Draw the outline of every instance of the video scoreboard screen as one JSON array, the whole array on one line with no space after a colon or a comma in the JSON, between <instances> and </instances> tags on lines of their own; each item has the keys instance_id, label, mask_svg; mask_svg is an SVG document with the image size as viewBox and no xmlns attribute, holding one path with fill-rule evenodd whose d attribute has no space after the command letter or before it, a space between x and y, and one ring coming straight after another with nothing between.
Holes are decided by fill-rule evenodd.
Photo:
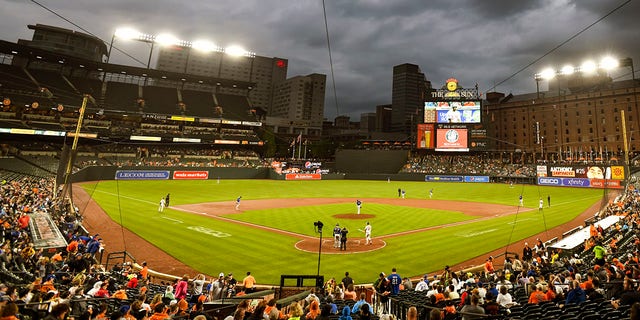
<instances>
[{"instance_id":1,"label":"video scoreboard screen","mask_svg":"<svg viewBox=\"0 0 640 320\"><path fill-rule=\"evenodd\" d=\"M428 101L424 103L424 123L481 123L481 106L480 101Z\"/></svg>"}]
</instances>

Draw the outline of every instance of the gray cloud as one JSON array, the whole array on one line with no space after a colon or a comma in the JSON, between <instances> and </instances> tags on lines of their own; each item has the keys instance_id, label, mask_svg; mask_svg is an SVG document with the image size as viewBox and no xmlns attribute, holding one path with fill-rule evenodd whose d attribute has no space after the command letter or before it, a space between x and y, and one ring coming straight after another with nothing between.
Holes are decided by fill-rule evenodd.
<instances>
[{"instance_id":1,"label":"gray cloud","mask_svg":"<svg viewBox=\"0 0 640 320\"><path fill-rule=\"evenodd\" d=\"M374 112L374 105L391 103L392 66L403 63L413 63L418 65L437 88L449 77L456 76L463 86L470 87L477 82L482 90L487 90L625 1L575 0L477 1L469 0L449 1L439 0L427 1L337 0L326 2L326 7L340 111L358 121L360 112ZM167 0L142 1L114 0L106 2L100 1L42 0L42 3L108 41L117 26L128 25L149 33L170 31L178 37L191 40L205 38L222 45L241 44L263 56L275 56L289 59L289 76L313 73L326 73L331 80L322 7L321 1L266 1L196 0L181 3ZM634 1L555 52L498 87L498 91L517 94L535 91L534 73L547 66L560 66L566 63L578 64L587 58L598 58L608 53L623 57L632 57L637 65L640 61L640 46L636 40L640 25L635 13L640 12L640 4ZM43 23L73 29L77 29L29 1L0 0L4 14L0 22L0 38L9 41L31 37L27 24ZM149 49L143 45L116 41L116 45L145 62ZM336 115L332 86L328 82L325 114L330 120ZM121 55L114 55L116 63L136 65L134 61ZM615 71L617 76L629 72L623 69Z\"/></svg>"}]
</instances>

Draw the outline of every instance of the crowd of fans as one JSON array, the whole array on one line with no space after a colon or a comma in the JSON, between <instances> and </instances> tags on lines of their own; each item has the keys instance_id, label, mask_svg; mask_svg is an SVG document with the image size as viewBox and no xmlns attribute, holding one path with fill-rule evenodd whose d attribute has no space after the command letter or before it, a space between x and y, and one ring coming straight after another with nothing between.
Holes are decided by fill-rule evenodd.
<instances>
[{"instance_id":1,"label":"crowd of fans","mask_svg":"<svg viewBox=\"0 0 640 320\"><path fill-rule=\"evenodd\" d=\"M489 154L475 155L468 154L460 155L437 155L424 155L411 158L401 171L407 173L441 174L472 175L485 175L493 177L512 177L516 178L535 177L536 171L535 165L531 164L527 164L511 163L510 159L493 158Z\"/></svg>"},{"instance_id":2,"label":"crowd of fans","mask_svg":"<svg viewBox=\"0 0 640 320\"><path fill-rule=\"evenodd\" d=\"M497 258L489 257L480 271L455 271L446 266L443 272L413 280L401 277L394 268L389 275L380 272L377 279L370 279L371 286L356 286L348 273L339 283L332 278L318 291L278 310L275 300L243 300L228 320L255 319L291 320L310 319L368 320L394 315L408 319L469 319L476 314L486 314L498 318L515 318L536 315L540 318L564 318L587 319L592 316L610 319L635 317L640 309L640 293L637 284L640 280L640 252L639 225L640 193L630 185L624 192L600 211L598 218L614 215L621 217L618 223L606 229L599 227L595 218L588 241L570 253L551 247L540 239L530 246L525 242L522 253L506 255L502 266L493 265ZM0 184L0 223L2 242L0 253L0 317L7 319L35 319L72 316L81 319L149 319L184 318L203 320L213 317L203 309L205 302L247 294L255 290L255 279L248 273L240 283L229 272L207 282L203 274L190 280L188 274L171 283L152 283L145 263L139 271L128 264L117 265L108 271L94 259L104 247L100 235L88 235L81 225L81 216L74 210L62 205L56 197L57 188L52 180L37 178L20 178ZM68 246L52 251L36 249L31 238L29 216L31 212L47 212L68 242ZM370 299L365 288L376 292ZM398 309L399 305L413 308Z\"/></svg>"}]
</instances>

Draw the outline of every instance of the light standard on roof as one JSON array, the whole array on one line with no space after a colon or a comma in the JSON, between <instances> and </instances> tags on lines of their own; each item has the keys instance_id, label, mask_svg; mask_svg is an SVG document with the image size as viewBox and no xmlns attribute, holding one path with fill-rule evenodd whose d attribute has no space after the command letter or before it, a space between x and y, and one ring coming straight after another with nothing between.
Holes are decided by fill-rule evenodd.
<instances>
[{"instance_id":1,"label":"light standard on roof","mask_svg":"<svg viewBox=\"0 0 640 320\"><path fill-rule=\"evenodd\" d=\"M537 97L540 98L539 83L540 80L550 80L559 77L563 77L570 76L576 73L587 75L593 74L601 70L602 71L607 72L620 66L631 66L633 76L633 63L631 58L619 59L609 56L604 56L598 64L595 61L591 60L584 61L580 66L574 67L571 65L566 65L558 70L551 68L545 68L540 72L535 74ZM600 133L598 121L595 121L596 141L597 145L596 150L600 145L600 139L599 135ZM558 103L560 98L560 86L558 83ZM638 114L637 105L636 106L636 116ZM594 104L594 113L597 107ZM635 92L635 81L634 83L634 94ZM557 108L560 108L559 103ZM625 148L626 146L626 140L625 142Z\"/></svg>"},{"instance_id":2,"label":"light standard on roof","mask_svg":"<svg viewBox=\"0 0 640 320\"><path fill-rule=\"evenodd\" d=\"M242 56L250 58L255 58L256 53L246 50L240 46L234 45L224 48L217 45L207 40L198 40L194 41L182 40L172 35L164 33L156 35L143 33L131 28L118 28L112 36L108 52L107 63L109 60L115 38L134 40L147 43L151 45L147 63L147 67L149 70L155 43L164 46L176 46L188 49L185 64L184 72L186 73L188 69L188 65L192 49L205 53L217 52L226 54L230 56ZM222 56L221 61L222 64Z\"/></svg>"}]
</instances>

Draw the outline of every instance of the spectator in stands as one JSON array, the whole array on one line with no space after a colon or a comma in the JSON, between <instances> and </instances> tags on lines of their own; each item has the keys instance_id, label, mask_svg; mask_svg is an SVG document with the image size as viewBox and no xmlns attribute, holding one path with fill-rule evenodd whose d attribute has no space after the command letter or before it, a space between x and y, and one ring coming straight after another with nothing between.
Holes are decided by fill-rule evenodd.
<instances>
[{"instance_id":1,"label":"spectator in stands","mask_svg":"<svg viewBox=\"0 0 640 320\"><path fill-rule=\"evenodd\" d=\"M193 280L192 282L193 286L193 296L196 298L193 298L197 300L199 296L203 294L203 290L206 277L202 274L198 274Z\"/></svg>"},{"instance_id":2,"label":"spectator in stands","mask_svg":"<svg viewBox=\"0 0 640 320\"><path fill-rule=\"evenodd\" d=\"M499 293L496 299L496 302L501 306L505 308L509 308L518 303L514 303L513 299L506 286L501 286L500 289Z\"/></svg>"},{"instance_id":3,"label":"spectator in stands","mask_svg":"<svg viewBox=\"0 0 640 320\"><path fill-rule=\"evenodd\" d=\"M605 256L607 252L605 248L602 246L600 242L599 241L593 249L594 256L595 260L595 264L599 265L600 266L604 266L605 260Z\"/></svg>"},{"instance_id":4,"label":"spectator in stands","mask_svg":"<svg viewBox=\"0 0 640 320\"><path fill-rule=\"evenodd\" d=\"M407 311L406 318L406 320L418 320L418 314L417 309L415 306L411 306Z\"/></svg>"},{"instance_id":5,"label":"spectator in stands","mask_svg":"<svg viewBox=\"0 0 640 320\"><path fill-rule=\"evenodd\" d=\"M255 291L255 287L254 287L256 282L255 278L250 274L252 273L248 271L246 274L246 276L243 280L243 289L245 293L251 293Z\"/></svg>"},{"instance_id":6,"label":"spectator in stands","mask_svg":"<svg viewBox=\"0 0 640 320\"><path fill-rule=\"evenodd\" d=\"M309 306L309 312L306 314L305 319L314 320L318 317L320 313L320 309L319 302L318 300L312 300ZM255 319L253 320L257 320L259 319Z\"/></svg>"},{"instance_id":7,"label":"spectator in stands","mask_svg":"<svg viewBox=\"0 0 640 320\"><path fill-rule=\"evenodd\" d=\"M482 317L481 315L485 314L485 309L480 306L479 305L480 297L476 295L472 295L471 298L470 302L472 302L468 305L465 305L460 311L463 315L462 319L465 320L478 319Z\"/></svg>"},{"instance_id":8,"label":"spectator in stands","mask_svg":"<svg viewBox=\"0 0 640 320\"><path fill-rule=\"evenodd\" d=\"M18 308L16 304L12 302L5 302L8 300L4 300L5 305L1 307L0 314L0 319L5 320L20 320L17 316L18 312Z\"/></svg>"},{"instance_id":9,"label":"spectator in stands","mask_svg":"<svg viewBox=\"0 0 640 320\"><path fill-rule=\"evenodd\" d=\"M619 299L610 301L616 310L619 306L630 306L636 303L640 302L640 293L635 287L635 281L629 278L625 278L623 282L623 290L621 294Z\"/></svg>"},{"instance_id":10,"label":"spectator in stands","mask_svg":"<svg viewBox=\"0 0 640 320\"><path fill-rule=\"evenodd\" d=\"M526 241L524 245L522 257L523 261L529 262L532 260L533 256L533 251L529 246L527 242Z\"/></svg>"},{"instance_id":11,"label":"spectator in stands","mask_svg":"<svg viewBox=\"0 0 640 320\"><path fill-rule=\"evenodd\" d=\"M51 310L50 314L44 319L46 320L61 320L66 319L66 318L70 311L70 308L68 304L64 303L62 303L55 305Z\"/></svg>"},{"instance_id":12,"label":"spectator in stands","mask_svg":"<svg viewBox=\"0 0 640 320\"><path fill-rule=\"evenodd\" d=\"M176 298L173 292L174 290L173 286L169 285L167 285L163 297L169 300L173 300L176 299Z\"/></svg>"},{"instance_id":13,"label":"spectator in stands","mask_svg":"<svg viewBox=\"0 0 640 320\"><path fill-rule=\"evenodd\" d=\"M369 304L365 299L366 299L366 294L367 293L363 292L361 293L360 294L360 298L353 306L351 312L353 314L357 314L362 306L367 305L369 308L369 310L371 306Z\"/></svg>"},{"instance_id":14,"label":"spectator in stands","mask_svg":"<svg viewBox=\"0 0 640 320\"><path fill-rule=\"evenodd\" d=\"M637 302L633 304L630 310L630 319L633 320L640 320L640 303L638 302Z\"/></svg>"},{"instance_id":15,"label":"spectator in stands","mask_svg":"<svg viewBox=\"0 0 640 320\"><path fill-rule=\"evenodd\" d=\"M495 269L493 265L493 257L491 256L489 256L484 265L484 272L486 277L488 277L494 273L495 271Z\"/></svg>"},{"instance_id":16,"label":"spectator in stands","mask_svg":"<svg viewBox=\"0 0 640 320\"><path fill-rule=\"evenodd\" d=\"M188 275L185 274L181 279L177 282L175 290L175 299L180 300L180 299L184 299L187 297L188 283Z\"/></svg>"},{"instance_id":17,"label":"spectator in stands","mask_svg":"<svg viewBox=\"0 0 640 320\"><path fill-rule=\"evenodd\" d=\"M325 300L325 304L330 306L330 314L338 314L338 309L336 304L334 301L333 295L327 295Z\"/></svg>"},{"instance_id":18,"label":"spectator in stands","mask_svg":"<svg viewBox=\"0 0 640 320\"><path fill-rule=\"evenodd\" d=\"M170 318L168 314L167 313L168 309L166 307L163 303L157 303L153 309L153 313L149 319L150 320L165 320L168 318Z\"/></svg>"},{"instance_id":19,"label":"spectator in stands","mask_svg":"<svg viewBox=\"0 0 640 320\"><path fill-rule=\"evenodd\" d=\"M357 294L356 292L353 284L349 284L349 285L344 293L344 295L343 299L347 301L356 301L357 299Z\"/></svg>"},{"instance_id":20,"label":"spectator in stands","mask_svg":"<svg viewBox=\"0 0 640 320\"><path fill-rule=\"evenodd\" d=\"M400 289L400 285L402 281L402 280L401 276L397 274L396 267L392 268L392 273L387 277L390 282L391 290L391 296L395 296L399 294Z\"/></svg>"},{"instance_id":21,"label":"spectator in stands","mask_svg":"<svg viewBox=\"0 0 640 320\"><path fill-rule=\"evenodd\" d=\"M422 292L428 290L429 287L428 274L425 274L421 280L416 284L414 291L418 292Z\"/></svg>"},{"instance_id":22,"label":"spectator in stands","mask_svg":"<svg viewBox=\"0 0 640 320\"><path fill-rule=\"evenodd\" d=\"M300 320L300 318L303 314L303 310L299 303L295 302L294 302L290 304L289 308L288 317L289 315L288 320ZM340 316L340 320L352 320L350 316L349 319L343 319ZM349 312L349 309L346 305L345 309L346 308L347 312Z\"/></svg>"},{"instance_id":23,"label":"spectator in stands","mask_svg":"<svg viewBox=\"0 0 640 320\"><path fill-rule=\"evenodd\" d=\"M586 295L584 291L580 287L579 282L576 280L569 282L569 290L567 293L566 298L565 305L574 304L580 304L586 301Z\"/></svg>"}]
</instances>

